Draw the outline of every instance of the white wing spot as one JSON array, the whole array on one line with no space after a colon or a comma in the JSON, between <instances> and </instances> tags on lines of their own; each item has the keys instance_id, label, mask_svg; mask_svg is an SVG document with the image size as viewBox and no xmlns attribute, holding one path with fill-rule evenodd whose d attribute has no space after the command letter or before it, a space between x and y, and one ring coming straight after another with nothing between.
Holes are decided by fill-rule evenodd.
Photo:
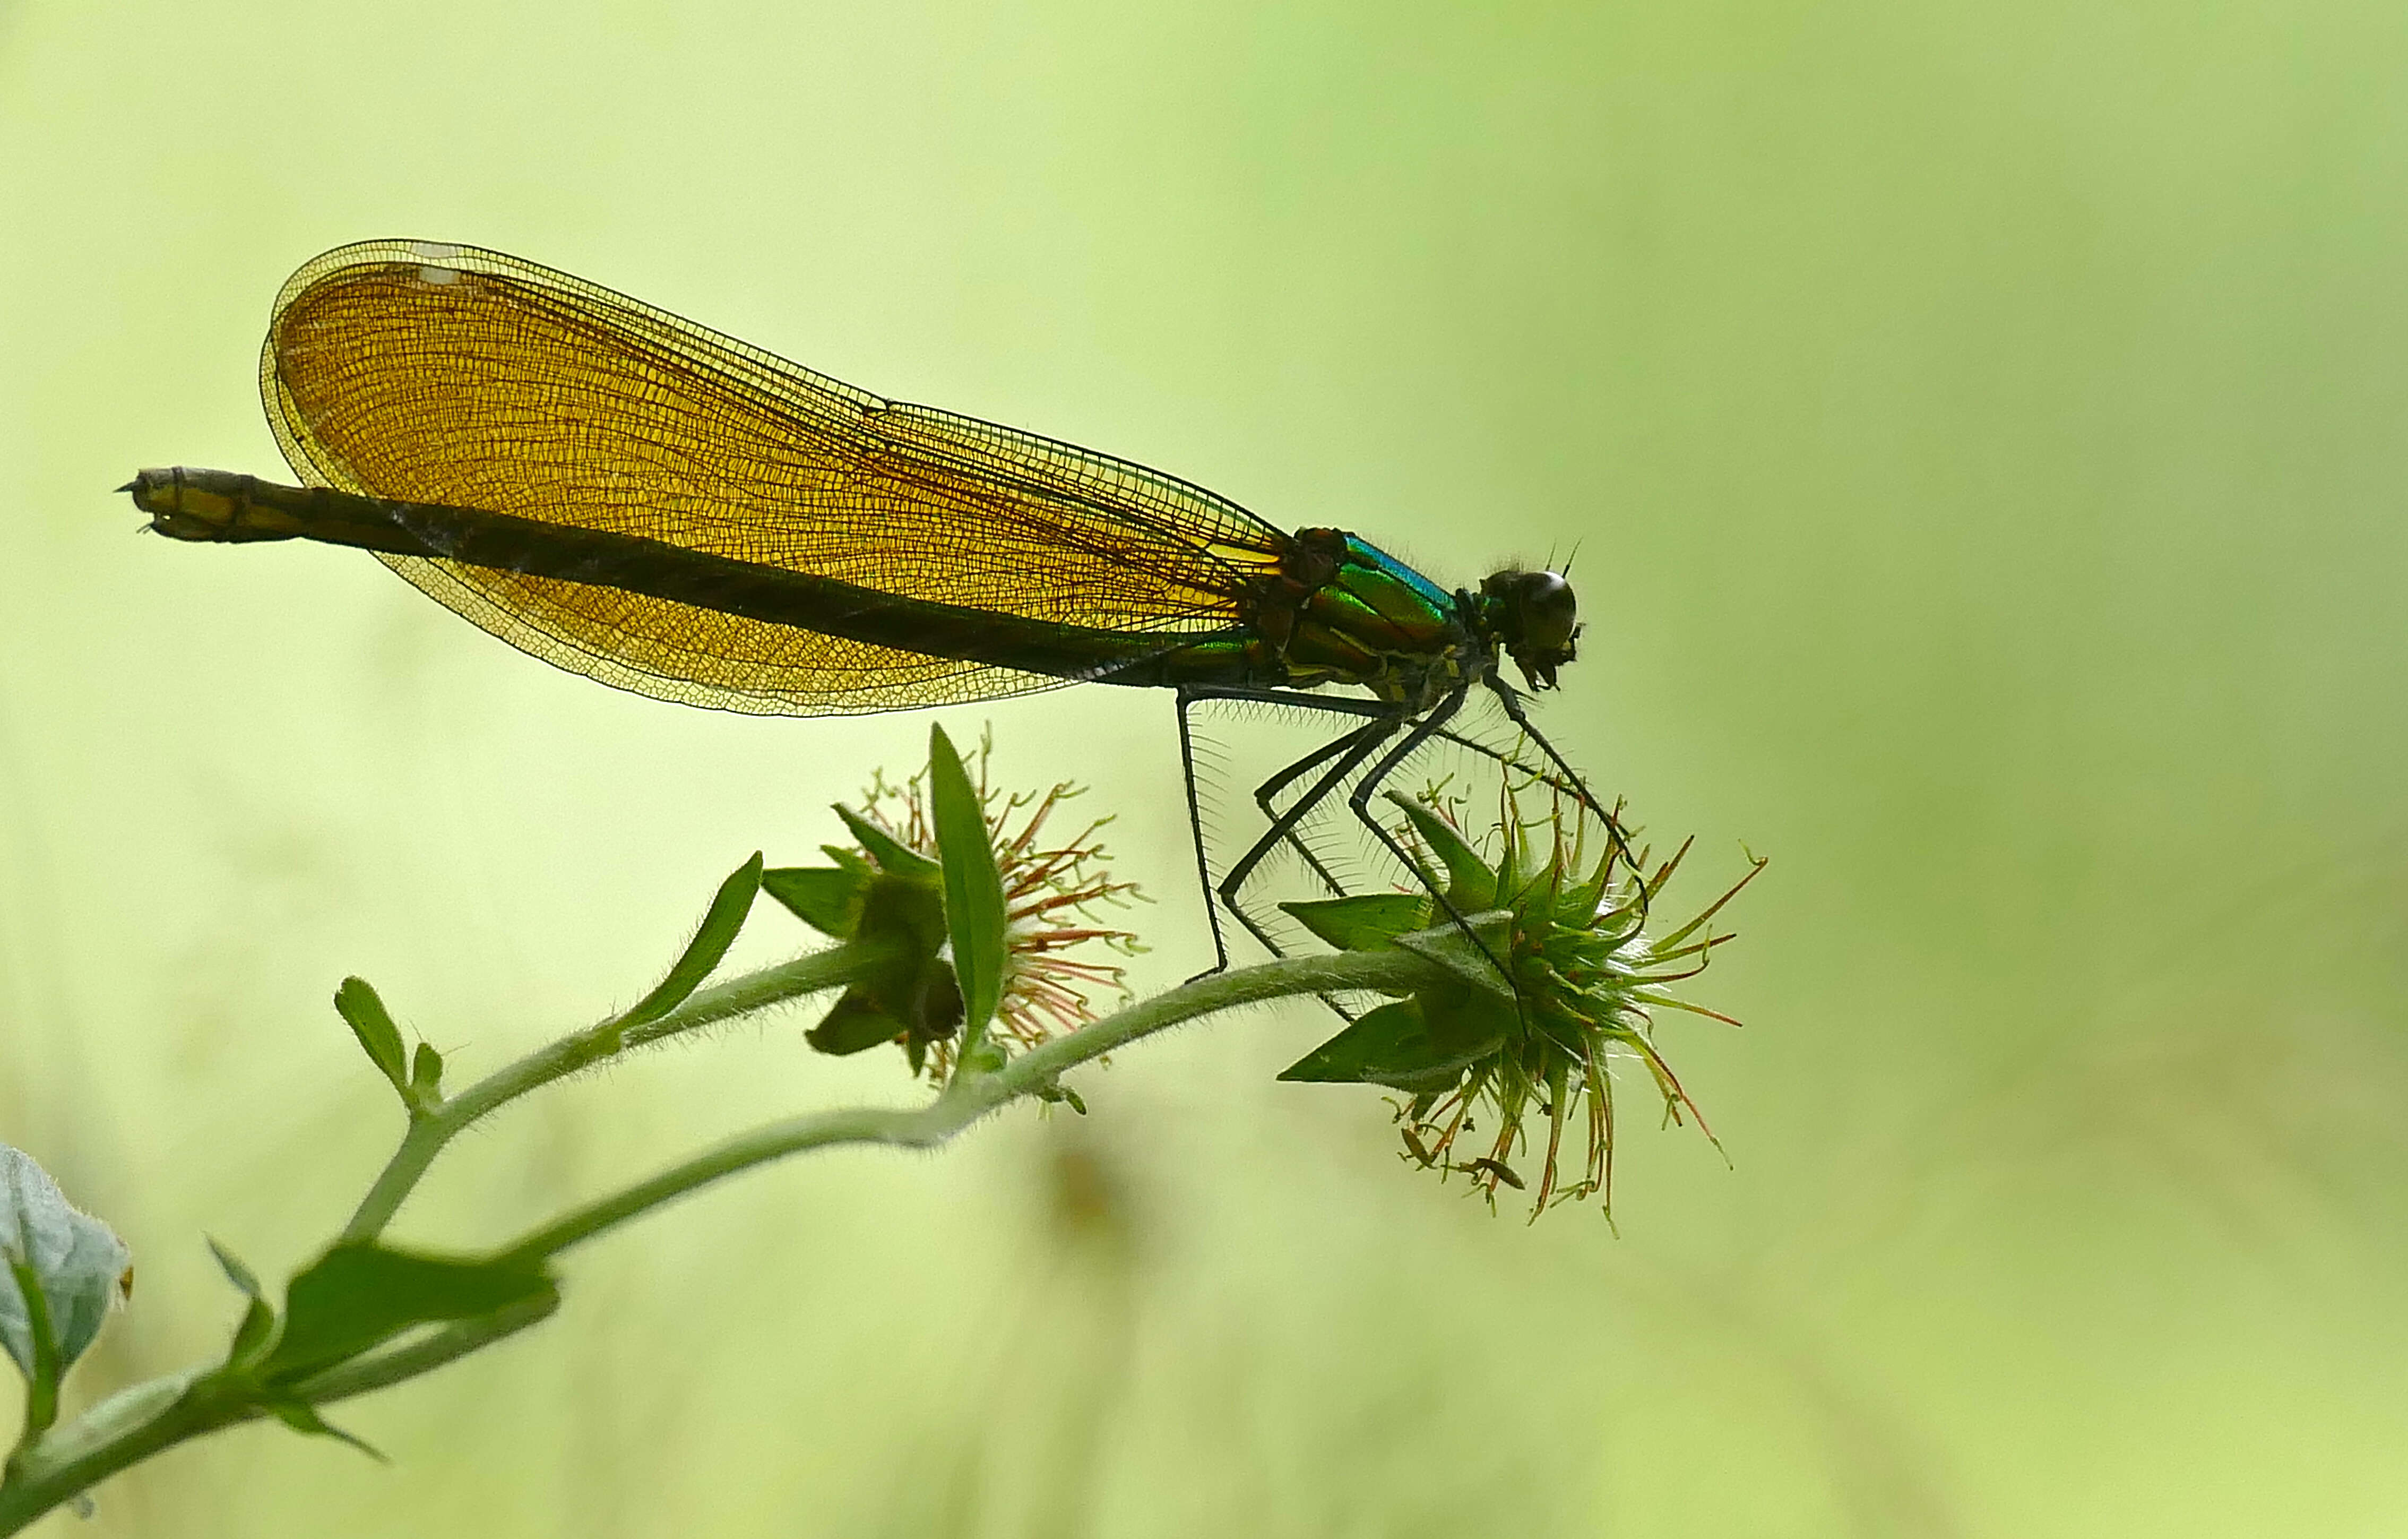
<instances>
[{"instance_id":1,"label":"white wing spot","mask_svg":"<svg viewBox=\"0 0 2408 1539\"><path fill-rule=\"evenodd\" d=\"M418 270L418 277L422 282L436 285L445 285L458 281L463 276L458 269L428 266L422 266Z\"/></svg>"},{"instance_id":2,"label":"white wing spot","mask_svg":"<svg viewBox=\"0 0 2408 1539\"><path fill-rule=\"evenodd\" d=\"M444 263L455 258L464 249L455 244L420 241L411 243L409 248L411 254L433 263Z\"/></svg>"}]
</instances>

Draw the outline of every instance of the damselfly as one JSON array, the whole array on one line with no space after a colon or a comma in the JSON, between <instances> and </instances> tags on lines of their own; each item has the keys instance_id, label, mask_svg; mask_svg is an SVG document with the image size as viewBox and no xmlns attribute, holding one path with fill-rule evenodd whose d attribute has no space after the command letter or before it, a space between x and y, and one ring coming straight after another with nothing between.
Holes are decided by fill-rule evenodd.
<instances>
[{"instance_id":1,"label":"damselfly","mask_svg":"<svg viewBox=\"0 0 2408 1539\"><path fill-rule=\"evenodd\" d=\"M1510 658L1532 690L1552 688L1580 633L1571 586L1556 572L1508 568L1452 593L1355 535L1330 527L1284 532L1212 492L1136 465L1003 426L873 396L629 298L526 261L468 247L380 240L336 249L302 266L277 298L261 363L265 406L300 488L213 469L145 469L128 488L162 535L219 543L302 538L368 549L425 593L490 632L551 663L658 698L743 712L809 715L882 711L995 698L1082 681L1174 691L1188 810L1218 969L1229 958L1212 897L1274 953L1279 943L1242 895L1266 857L1288 846L1334 891L1338 882L1297 830L1334 795L1408 870L1421 869L1371 806L1378 790L1422 747L1440 740L1513 762L1448 726L1475 688L1487 690L1547 762L1546 776L1614 827L1500 672ZM1262 701L1345 720L1345 729L1256 787L1268 827L1214 883L1198 805L1191 712L1211 701Z\"/></svg>"}]
</instances>

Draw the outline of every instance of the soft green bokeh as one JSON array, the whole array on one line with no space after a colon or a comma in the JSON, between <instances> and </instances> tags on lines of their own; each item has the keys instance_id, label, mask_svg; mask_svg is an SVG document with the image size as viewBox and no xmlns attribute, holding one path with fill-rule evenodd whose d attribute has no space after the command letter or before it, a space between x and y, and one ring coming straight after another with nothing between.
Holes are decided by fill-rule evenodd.
<instances>
[{"instance_id":1,"label":"soft green bokeh","mask_svg":"<svg viewBox=\"0 0 2408 1539\"><path fill-rule=\"evenodd\" d=\"M1257 1014L1143 1047L1085 1085L1092 1120L1016 1115L937 1158L838 1154L712 1193L572 1259L565 1315L484 1359L348 1409L397 1468L265 1428L177 1452L106 1487L94 1535L2380 1535L2408 1529L2400 1203L2408 1170L2408 7L2365 3L1479 7L73 4L0 0L0 1123L136 1247L141 1285L74 1383L77 1399L210 1350L237 1314L203 1232L280 1276L339 1220L396 1130L393 1101L326 1001L356 971L466 1074L641 995L722 876L752 849L806 859L870 767L917 762L925 719L758 722L619 696L509 652L350 552L185 548L141 537L115 485L147 464L279 469L252 382L266 301L306 256L367 236L471 240L579 272L872 388L1027 425L1197 478L1283 523L1358 527L1450 582L1573 546L1589 629L1547 724L1655 831L1701 834L1699 885L1772 855L1705 996L1751 1026L1672 1020L1663 1039L1734 1158L1632 1117L1618 1172L1619 1241L1584 1210L1526 1230L1402 1170L1375 1095L1270 1079L1327 1029L1310 1011ZM900 1088L893 1057L814 1058L796 1020L581 1082L470 1140L401 1225L422 1242L492 1238L752 1117ZM1151 885L1149 986L1197 966L1166 698L1085 689L945 717L957 741L993 720L1007 774L1092 781L1127 873ZM745 958L798 935L765 908Z\"/></svg>"}]
</instances>

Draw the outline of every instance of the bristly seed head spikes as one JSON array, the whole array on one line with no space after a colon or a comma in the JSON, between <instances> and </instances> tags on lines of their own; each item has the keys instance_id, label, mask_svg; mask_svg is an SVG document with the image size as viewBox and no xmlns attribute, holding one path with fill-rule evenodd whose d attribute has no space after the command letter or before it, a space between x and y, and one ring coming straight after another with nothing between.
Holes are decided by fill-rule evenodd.
<instances>
[{"instance_id":1,"label":"bristly seed head spikes","mask_svg":"<svg viewBox=\"0 0 2408 1539\"><path fill-rule=\"evenodd\" d=\"M1400 834L1423 854L1424 877L1480 935L1477 946L1445 921L1444 911L1425 893L1381 894L1282 905L1317 936L1344 950L1402 945L1449 964L1449 980L1373 1009L1282 1074L1288 1080L1381 1084L1407 1093L1398 1111L1407 1159L1445 1175L1464 1173L1493 1206L1499 1187L1532 1191L1532 1219L1555 1203L1596 1196L1610 1214L1614 1123L1612 1060L1631 1059L1643 1066L1670 1122L1705 1121L1653 1042L1653 1011L1659 1007L1731 1020L1667 990L1705 969L1713 950L1733 936L1710 930L1711 920L1767 863L1751 856L1748 872L1689 921L1659 935L1646 931L1647 914L1691 847L1688 841L1651 870L1646 851L1632 854L1619 825L1592 867L1584 848L1593 820L1555 797L1548 816L1525 821L1511 787L1501 798L1493 863L1463 839L1458 803L1435 785L1416 798L1391 795L1406 819ZM1567 1125L1584 1124L1586 1157L1569 1182L1562 1162ZM1544 1142L1535 1184L1514 1167L1533 1151L1530 1113L1544 1120ZM1469 1137L1484 1123L1494 1135L1470 1147Z\"/></svg>"}]
</instances>

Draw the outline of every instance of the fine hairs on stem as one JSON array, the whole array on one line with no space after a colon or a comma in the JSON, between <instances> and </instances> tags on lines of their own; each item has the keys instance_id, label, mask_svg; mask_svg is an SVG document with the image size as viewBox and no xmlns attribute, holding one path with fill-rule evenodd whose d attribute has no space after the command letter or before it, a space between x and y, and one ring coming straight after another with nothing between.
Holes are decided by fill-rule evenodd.
<instances>
[{"instance_id":1,"label":"fine hairs on stem","mask_svg":"<svg viewBox=\"0 0 2408 1539\"><path fill-rule=\"evenodd\" d=\"M1138 1002L982 1072L965 1069L924 1104L912 1108L840 1108L807 1114L754 1129L507 1241L490 1253L500 1262L542 1262L722 1179L796 1154L851 1143L932 1148L1015 1100L1049 1096L1068 1071L1163 1030L1232 1007L1340 989L1397 989L1428 980L1432 964L1401 951L1287 959L1207 978ZM267 1392L238 1383L226 1363L204 1363L133 1386L17 1449L0 1484L0 1535L11 1534L120 1471L160 1451L227 1427L280 1415L279 1397L314 1408L420 1376L538 1323L557 1306L556 1293L418 1332ZM453 1136L510 1101L627 1050L843 986L882 959L875 942L842 942L814 955L735 978L704 992L602 1055L593 1049L598 1027L564 1036L472 1086L412 1124L342 1234L346 1244L374 1240Z\"/></svg>"},{"instance_id":2,"label":"fine hairs on stem","mask_svg":"<svg viewBox=\"0 0 2408 1539\"><path fill-rule=\"evenodd\" d=\"M70 1419L57 1420L60 1385L131 1279L129 1253L103 1221L76 1210L29 1156L0 1146L0 1343L26 1375L24 1431L0 1471L0 1537L13 1533L150 1455L231 1426L272 1417L299 1431L367 1446L325 1419L325 1407L427 1374L540 1323L561 1305L560 1258L708 1186L790 1157L845 1144L937 1148L988 1115L1025 1100L1085 1108L1066 1075L1168 1028L1239 1006L1283 999L1384 998L1281 1077L1385 1086L1412 1098L1399 1119L1410 1163L1468 1177L1493 1208L1498 1185L1526 1186L1507 1161L1526 1145L1525 1115L1543 1117L1544 1162L1532 1213L1604 1192L1612 1129L1611 1058L1641 1065L1676 1121L1696 1112L1651 1039L1654 1008L1714 1014L1665 990L1698 971L1724 940L1710 921L1763 863L1689 923L1659 936L1643 933L1650 907L1682 856L1651 867L1614 823L1592 861L1580 809L1524 819L1508 788L1493 856L1473 848L1443 798L1398 799L1422 887L1284 905L1334 951L1211 974L1095 1017L1081 985L1120 985L1117 965L1064 955L1083 944L1127 955L1137 939L1089 910L1133 891L1103 872L1096 821L1067 840L1039 831L1071 787L1027 798L990 788L982 752L974 775L938 729L926 770L898 787L878 781L862 812L836 808L854 843L827 847L833 866L767 870L757 854L725 880L666 977L636 1004L449 1092L441 1053L404 1036L370 985L346 979L334 1004L406 1115L399 1142L339 1228L274 1299L239 1258L210 1243L245 1307L222 1354L123 1388ZM755 1127L494 1243L444 1255L388 1244L387 1228L455 1138L513 1102L638 1048L706 1042L705 1028L840 990L806 1040L823 1054L901 1049L932 1089L918 1104L812 1110ZM832 942L825 948L706 986L764 892ZM1555 1167L1568 1111L1577 1100L1591 1131L1587 1175L1558 1186ZM1487 1141L1479 1158L1449 1158L1476 1101Z\"/></svg>"}]
</instances>

